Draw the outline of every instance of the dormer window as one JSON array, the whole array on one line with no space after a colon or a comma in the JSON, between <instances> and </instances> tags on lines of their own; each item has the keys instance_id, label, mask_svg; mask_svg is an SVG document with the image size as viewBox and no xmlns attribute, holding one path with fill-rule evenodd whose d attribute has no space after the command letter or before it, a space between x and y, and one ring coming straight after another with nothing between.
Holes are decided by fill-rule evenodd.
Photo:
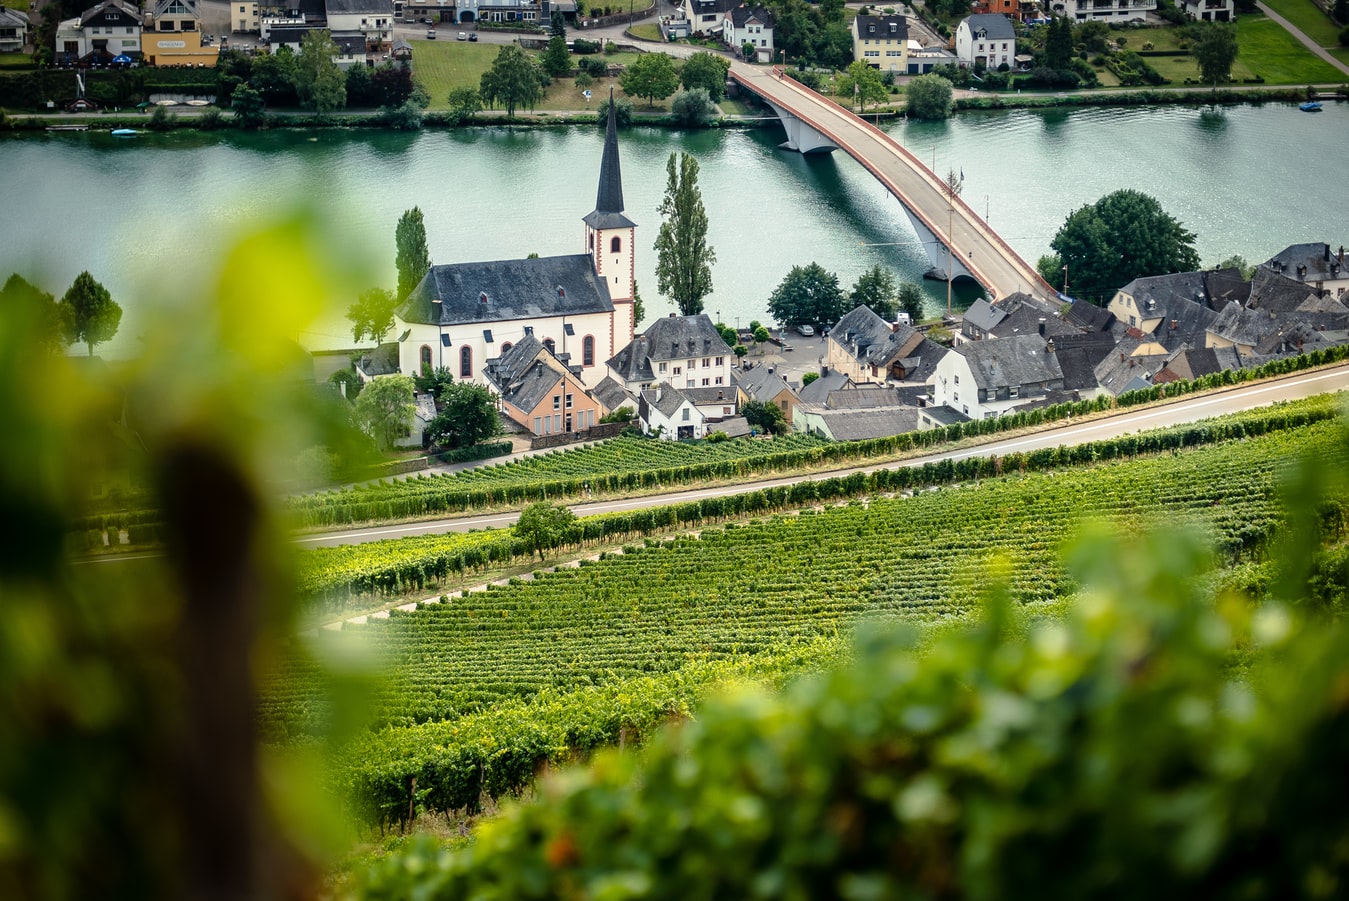
<instances>
[{"instance_id":1,"label":"dormer window","mask_svg":"<svg viewBox=\"0 0 1349 901\"><path fill-rule=\"evenodd\" d=\"M488 303L488 296L486 292L480 292L479 299L480 304L484 304L484 305Z\"/></svg>"},{"instance_id":2,"label":"dormer window","mask_svg":"<svg viewBox=\"0 0 1349 901\"><path fill-rule=\"evenodd\" d=\"M566 296L565 289L561 286L557 286L556 291L558 299L564 299Z\"/></svg>"}]
</instances>

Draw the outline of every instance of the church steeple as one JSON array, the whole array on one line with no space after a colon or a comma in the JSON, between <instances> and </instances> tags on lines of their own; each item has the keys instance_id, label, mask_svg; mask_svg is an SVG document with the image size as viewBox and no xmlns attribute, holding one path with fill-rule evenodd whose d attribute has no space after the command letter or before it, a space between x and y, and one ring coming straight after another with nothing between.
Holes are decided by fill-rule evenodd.
<instances>
[{"instance_id":1,"label":"church steeple","mask_svg":"<svg viewBox=\"0 0 1349 901\"><path fill-rule=\"evenodd\" d=\"M616 124L616 116L613 92L611 88L606 127L606 134L601 163L596 206L594 211L584 218L585 223L593 229L624 228L636 225L623 214L624 206Z\"/></svg>"},{"instance_id":2,"label":"church steeple","mask_svg":"<svg viewBox=\"0 0 1349 901\"><path fill-rule=\"evenodd\" d=\"M595 210L584 217L587 253L591 256L597 277L604 284L615 307L614 347L620 347L633 337L635 329L634 306L635 292L635 224L624 213L614 97L611 91Z\"/></svg>"}]
</instances>

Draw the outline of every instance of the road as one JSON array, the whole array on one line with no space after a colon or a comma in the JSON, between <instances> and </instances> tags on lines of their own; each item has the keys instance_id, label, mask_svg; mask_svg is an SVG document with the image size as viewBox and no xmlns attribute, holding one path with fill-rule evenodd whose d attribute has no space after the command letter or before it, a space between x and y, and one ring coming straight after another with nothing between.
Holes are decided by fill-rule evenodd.
<instances>
[{"instance_id":1,"label":"road","mask_svg":"<svg viewBox=\"0 0 1349 901\"><path fill-rule=\"evenodd\" d=\"M1149 429L1165 427L1323 393L1349 389L1349 364L1326 369L1258 382L1160 405L1008 438L956 450L909 459L902 462L855 467L800 476L636 498L572 505L571 510L579 516L631 510L719 497L851 473L919 466L931 461L1006 454L1102 440ZM293 540L302 547L338 546L418 535L437 534L511 526L519 513L508 512L434 521L389 525L313 535Z\"/></svg>"}]
</instances>

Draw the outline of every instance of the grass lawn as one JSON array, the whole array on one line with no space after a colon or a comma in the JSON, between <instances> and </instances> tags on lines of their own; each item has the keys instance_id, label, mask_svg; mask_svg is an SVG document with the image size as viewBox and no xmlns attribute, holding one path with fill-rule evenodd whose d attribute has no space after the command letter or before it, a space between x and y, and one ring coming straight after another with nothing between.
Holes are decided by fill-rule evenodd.
<instances>
[{"instance_id":1,"label":"grass lawn","mask_svg":"<svg viewBox=\"0 0 1349 901\"><path fill-rule=\"evenodd\" d=\"M1319 8L1310 0L1265 0L1268 6L1306 34L1321 47L1329 49L1338 47L1338 35L1340 28Z\"/></svg>"},{"instance_id":2,"label":"grass lawn","mask_svg":"<svg viewBox=\"0 0 1349 901\"><path fill-rule=\"evenodd\" d=\"M1285 29L1262 15L1244 15L1239 17L1238 26L1239 57L1236 65L1249 67L1269 84L1339 83L1345 81L1344 74L1314 55Z\"/></svg>"},{"instance_id":3,"label":"grass lawn","mask_svg":"<svg viewBox=\"0 0 1349 901\"><path fill-rule=\"evenodd\" d=\"M28 12L28 0L3 0L0 5L23 12Z\"/></svg>"},{"instance_id":4,"label":"grass lawn","mask_svg":"<svg viewBox=\"0 0 1349 901\"><path fill-rule=\"evenodd\" d=\"M28 54L22 53L5 53L0 55L0 69L9 69L28 68L32 66L32 59Z\"/></svg>"},{"instance_id":5,"label":"grass lawn","mask_svg":"<svg viewBox=\"0 0 1349 901\"><path fill-rule=\"evenodd\" d=\"M663 39L658 25L650 23L645 23L633 26L629 30L632 34L641 39L651 41L660 41Z\"/></svg>"}]
</instances>

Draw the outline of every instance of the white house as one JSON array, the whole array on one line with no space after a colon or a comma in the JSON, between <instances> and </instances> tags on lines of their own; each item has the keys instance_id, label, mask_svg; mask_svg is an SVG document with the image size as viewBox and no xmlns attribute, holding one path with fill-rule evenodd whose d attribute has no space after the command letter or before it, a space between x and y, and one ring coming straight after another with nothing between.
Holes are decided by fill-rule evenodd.
<instances>
[{"instance_id":1,"label":"white house","mask_svg":"<svg viewBox=\"0 0 1349 901\"><path fill-rule=\"evenodd\" d=\"M29 26L27 16L16 10L6 7L0 6L0 53L21 53L26 45Z\"/></svg>"},{"instance_id":2,"label":"white house","mask_svg":"<svg viewBox=\"0 0 1349 901\"><path fill-rule=\"evenodd\" d=\"M535 0L457 0L457 21L464 23L479 21L496 22L527 21L542 21L540 3Z\"/></svg>"},{"instance_id":3,"label":"white house","mask_svg":"<svg viewBox=\"0 0 1349 901\"><path fill-rule=\"evenodd\" d=\"M1006 16L999 14L970 15L960 22L956 31L956 55L962 64L970 67L997 70L1004 65L1010 70L1015 65L1016 47L1015 32L1012 23Z\"/></svg>"},{"instance_id":4,"label":"white house","mask_svg":"<svg viewBox=\"0 0 1349 901\"><path fill-rule=\"evenodd\" d=\"M652 323L646 330L607 360L608 375L632 395L661 381L683 389L724 389L733 392L734 386L732 371L735 356L707 315L682 316L672 315Z\"/></svg>"},{"instance_id":5,"label":"white house","mask_svg":"<svg viewBox=\"0 0 1349 901\"><path fill-rule=\"evenodd\" d=\"M391 44L394 15L393 0L325 0L327 25L335 40L340 36L359 35L364 39L365 49L373 53L386 52Z\"/></svg>"},{"instance_id":6,"label":"white house","mask_svg":"<svg viewBox=\"0 0 1349 901\"><path fill-rule=\"evenodd\" d=\"M1227 22L1236 21L1235 0L1181 0L1180 8L1193 19L1199 21L1206 21Z\"/></svg>"},{"instance_id":7,"label":"white house","mask_svg":"<svg viewBox=\"0 0 1349 901\"><path fill-rule=\"evenodd\" d=\"M739 6L725 13L723 32L723 41L733 49L739 50L746 44L752 45L755 49L753 60L763 63L772 62L775 53L773 38L775 21L772 13L763 8L743 6Z\"/></svg>"},{"instance_id":8,"label":"white house","mask_svg":"<svg viewBox=\"0 0 1349 901\"><path fill-rule=\"evenodd\" d=\"M1349 268L1345 264L1345 252L1342 244L1337 250L1322 242L1291 245L1260 265L1262 268L1311 285L1318 291L1329 296L1343 297L1349 294Z\"/></svg>"},{"instance_id":9,"label":"white house","mask_svg":"<svg viewBox=\"0 0 1349 901\"><path fill-rule=\"evenodd\" d=\"M434 266L403 302L395 316L394 333L399 344L399 371L412 374L427 368L448 367L457 378L483 383L482 370L487 359L498 357L526 335L532 335L558 356L568 358L580 368L580 378L587 387L594 387L608 374L604 363L633 336L635 225L624 213L614 108L611 104L602 159L596 209L584 218L586 253L563 256Z\"/></svg>"},{"instance_id":10,"label":"white house","mask_svg":"<svg viewBox=\"0 0 1349 901\"><path fill-rule=\"evenodd\" d=\"M691 397L666 383L662 382L641 392L638 397L638 417L645 433L669 440L702 439L707 434L706 417Z\"/></svg>"},{"instance_id":11,"label":"white house","mask_svg":"<svg viewBox=\"0 0 1349 901\"><path fill-rule=\"evenodd\" d=\"M1053 349L1052 339L1047 341L1035 334L962 344L944 356L938 364L932 385L933 405L948 407L972 419L992 418L1026 403L1045 399L1047 393L1063 390L1063 374Z\"/></svg>"},{"instance_id":12,"label":"white house","mask_svg":"<svg viewBox=\"0 0 1349 901\"><path fill-rule=\"evenodd\" d=\"M1109 23L1123 23L1133 21L1145 21L1148 13L1155 12L1157 8L1157 0L1052 0L1050 10L1057 15L1065 15L1077 21L1101 21Z\"/></svg>"},{"instance_id":13,"label":"white house","mask_svg":"<svg viewBox=\"0 0 1349 901\"><path fill-rule=\"evenodd\" d=\"M114 0L105 1L85 11L78 17L62 21L58 25L55 42L56 58L74 61L95 53L106 60L123 54L139 61L141 53L142 17L137 9Z\"/></svg>"}]
</instances>

